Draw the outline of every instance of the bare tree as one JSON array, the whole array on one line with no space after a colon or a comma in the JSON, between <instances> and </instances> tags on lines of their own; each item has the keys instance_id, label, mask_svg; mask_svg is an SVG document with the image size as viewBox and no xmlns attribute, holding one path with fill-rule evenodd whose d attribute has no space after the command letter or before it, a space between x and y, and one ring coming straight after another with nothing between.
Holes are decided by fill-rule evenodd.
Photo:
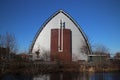
<instances>
[{"instance_id":1,"label":"bare tree","mask_svg":"<svg viewBox=\"0 0 120 80\"><path fill-rule=\"evenodd\" d=\"M9 51L9 53L14 52L14 54L17 50L17 43L14 35L7 33L6 32L5 41L5 46Z\"/></svg>"},{"instance_id":2,"label":"bare tree","mask_svg":"<svg viewBox=\"0 0 120 80\"><path fill-rule=\"evenodd\" d=\"M81 48L80 49L81 52L86 54L90 54L90 52L89 47L85 41L82 41L82 45L83 44Z\"/></svg>"},{"instance_id":3,"label":"bare tree","mask_svg":"<svg viewBox=\"0 0 120 80\"><path fill-rule=\"evenodd\" d=\"M120 52L119 52L115 53L114 59L115 58L116 59L120 59Z\"/></svg>"},{"instance_id":4,"label":"bare tree","mask_svg":"<svg viewBox=\"0 0 120 80\"><path fill-rule=\"evenodd\" d=\"M45 49L42 55L43 60L45 61L49 61L50 59L50 52L46 50Z\"/></svg>"},{"instance_id":5,"label":"bare tree","mask_svg":"<svg viewBox=\"0 0 120 80\"><path fill-rule=\"evenodd\" d=\"M2 44L1 42L2 36L0 34L0 48Z\"/></svg>"},{"instance_id":6,"label":"bare tree","mask_svg":"<svg viewBox=\"0 0 120 80\"><path fill-rule=\"evenodd\" d=\"M4 36L2 35L0 35L0 47L5 47L4 44L5 43Z\"/></svg>"},{"instance_id":7,"label":"bare tree","mask_svg":"<svg viewBox=\"0 0 120 80\"><path fill-rule=\"evenodd\" d=\"M7 52L9 53L13 53L11 52L16 53L17 49L17 43L14 35L8 33L7 32L5 36L1 35L0 36L0 47L2 47L7 48Z\"/></svg>"},{"instance_id":8,"label":"bare tree","mask_svg":"<svg viewBox=\"0 0 120 80\"><path fill-rule=\"evenodd\" d=\"M105 46L101 44L102 45L95 45L94 49L93 50L94 53L99 54L108 54L109 53L109 49Z\"/></svg>"}]
</instances>

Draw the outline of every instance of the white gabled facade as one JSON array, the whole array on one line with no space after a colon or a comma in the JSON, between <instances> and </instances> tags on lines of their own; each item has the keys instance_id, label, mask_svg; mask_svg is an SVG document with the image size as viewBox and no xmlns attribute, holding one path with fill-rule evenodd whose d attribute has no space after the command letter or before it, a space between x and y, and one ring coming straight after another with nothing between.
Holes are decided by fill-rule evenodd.
<instances>
[{"instance_id":1,"label":"white gabled facade","mask_svg":"<svg viewBox=\"0 0 120 80\"><path fill-rule=\"evenodd\" d=\"M60 27L60 20L63 20L65 23L65 27L66 29L70 29L72 32L72 59L73 61L80 60L87 60L87 54L83 53L82 53L81 49L84 44L86 44L87 48L88 46L89 54L91 54L91 49L89 45L88 41L85 35L78 24L71 18L68 14L61 10L60 10L57 12L46 21L42 26L38 32L34 39L31 47L30 52L32 55L33 60L38 59L36 56L38 56L34 53L39 49L40 50L40 54L39 55L45 54L44 53L44 51L49 51L50 53L50 44L51 40L50 42L51 38L50 40L51 36L51 29L55 29Z\"/></svg>"}]
</instances>

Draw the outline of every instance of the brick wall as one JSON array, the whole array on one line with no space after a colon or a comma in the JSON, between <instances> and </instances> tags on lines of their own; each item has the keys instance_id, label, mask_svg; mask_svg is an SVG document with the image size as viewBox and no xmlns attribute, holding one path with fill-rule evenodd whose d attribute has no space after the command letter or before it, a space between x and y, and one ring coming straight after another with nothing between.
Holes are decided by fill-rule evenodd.
<instances>
[{"instance_id":1,"label":"brick wall","mask_svg":"<svg viewBox=\"0 0 120 80\"><path fill-rule=\"evenodd\" d=\"M69 29L63 29L63 51L60 52L58 49L58 41L59 37L58 39L59 31L59 29L52 29L51 32L51 51L50 55L51 57L51 61L58 60L64 62L71 62L72 60L72 48L71 50L72 46L72 44L71 41L72 43L71 38L71 30ZM60 43L61 45L61 41L60 39Z\"/></svg>"}]
</instances>

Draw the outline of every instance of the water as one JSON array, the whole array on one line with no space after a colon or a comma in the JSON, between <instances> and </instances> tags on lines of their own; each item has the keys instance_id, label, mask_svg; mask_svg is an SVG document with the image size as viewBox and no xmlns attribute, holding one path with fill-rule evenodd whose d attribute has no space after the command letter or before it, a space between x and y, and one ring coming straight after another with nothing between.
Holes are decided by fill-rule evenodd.
<instances>
[{"instance_id":1,"label":"water","mask_svg":"<svg viewBox=\"0 0 120 80\"><path fill-rule=\"evenodd\" d=\"M1 80L120 80L120 72L110 72L112 73L108 72L110 73L54 73L50 74L36 75L13 75L11 74L3 76L2 79L0 79Z\"/></svg>"}]
</instances>

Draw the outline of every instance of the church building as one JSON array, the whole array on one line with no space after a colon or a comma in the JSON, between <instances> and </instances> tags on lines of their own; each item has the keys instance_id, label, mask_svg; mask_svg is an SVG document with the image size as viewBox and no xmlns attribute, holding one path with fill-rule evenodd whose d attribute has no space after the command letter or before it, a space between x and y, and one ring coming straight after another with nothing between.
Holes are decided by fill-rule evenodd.
<instances>
[{"instance_id":1,"label":"church building","mask_svg":"<svg viewBox=\"0 0 120 80\"><path fill-rule=\"evenodd\" d=\"M58 60L64 62L70 62L74 61L83 60L87 61L88 59L88 55L91 54L91 49L88 41L87 38L81 28L77 23L78 22L74 21L72 17L62 10L59 10L49 18L48 19L40 28L35 36L31 46L30 53L32 56L32 60L42 60L40 59L53 61ZM47 58L49 59L46 59Z\"/></svg>"}]
</instances>

